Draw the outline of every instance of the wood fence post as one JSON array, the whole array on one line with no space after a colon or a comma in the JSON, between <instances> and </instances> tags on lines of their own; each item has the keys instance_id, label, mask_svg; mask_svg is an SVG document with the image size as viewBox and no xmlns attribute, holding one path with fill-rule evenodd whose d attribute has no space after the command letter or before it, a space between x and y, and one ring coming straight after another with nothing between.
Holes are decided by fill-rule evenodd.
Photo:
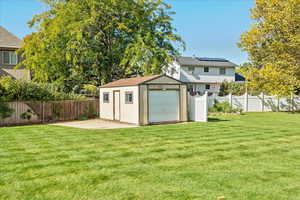
<instances>
[{"instance_id":1,"label":"wood fence post","mask_svg":"<svg viewBox=\"0 0 300 200\"><path fill-rule=\"evenodd\" d=\"M42 123L44 123L44 118L45 110L44 101L42 101Z\"/></svg>"}]
</instances>

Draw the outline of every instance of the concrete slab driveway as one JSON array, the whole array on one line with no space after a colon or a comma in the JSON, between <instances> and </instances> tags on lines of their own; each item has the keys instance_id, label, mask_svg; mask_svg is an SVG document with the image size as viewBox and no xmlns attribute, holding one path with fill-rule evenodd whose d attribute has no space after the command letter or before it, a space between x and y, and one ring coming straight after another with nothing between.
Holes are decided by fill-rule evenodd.
<instances>
[{"instance_id":1,"label":"concrete slab driveway","mask_svg":"<svg viewBox=\"0 0 300 200\"><path fill-rule=\"evenodd\" d=\"M52 125L64 126L69 127L87 129L110 129L123 128L127 128L138 127L137 125L125 124L120 123L116 122L106 121L98 119L94 119L92 120L77 121L67 122L63 122L51 124Z\"/></svg>"}]
</instances>

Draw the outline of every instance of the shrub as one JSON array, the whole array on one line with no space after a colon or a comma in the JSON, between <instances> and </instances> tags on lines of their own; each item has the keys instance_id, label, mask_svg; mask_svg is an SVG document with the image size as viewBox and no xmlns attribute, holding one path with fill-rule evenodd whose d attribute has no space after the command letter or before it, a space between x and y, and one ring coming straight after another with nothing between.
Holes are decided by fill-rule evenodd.
<instances>
[{"instance_id":1,"label":"shrub","mask_svg":"<svg viewBox=\"0 0 300 200\"><path fill-rule=\"evenodd\" d=\"M243 95L246 91L246 87L245 83L242 83L230 82L225 81L221 84L220 89L219 95L221 96L225 96L231 93L234 95L239 95L237 96Z\"/></svg>"},{"instance_id":2,"label":"shrub","mask_svg":"<svg viewBox=\"0 0 300 200\"><path fill-rule=\"evenodd\" d=\"M7 104L2 102L0 102L0 119L4 119L10 117L14 111L13 109L9 108Z\"/></svg>"},{"instance_id":3,"label":"shrub","mask_svg":"<svg viewBox=\"0 0 300 200\"><path fill-rule=\"evenodd\" d=\"M67 100L84 100L87 98L83 96L78 94L70 93L66 93L59 91L57 87L50 84L39 84L32 81L27 81L15 80L9 76L5 76L5 77L0 78L0 101L44 101Z\"/></svg>"},{"instance_id":4,"label":"shrub","mask_svg":"<svg viewBox=\"0 0 300 200\"><path fill-rule=\"evenodd\" d=\"M28 110L20 115L20 118L26 120L30 120L32 116L33 113L34 115L34 112L32 110L28 109Z\"/></svg>"},{"instance_id":5,"label":"shrub","mask_svg":"<svg viewBox=\"0 0 300 200\"><path fill-rule=\"evenodd\" d=\"M94 97L98 96L98 88L95 86L90 84L87 84L83 85L83 92L87 95L94 96Z\"/></svg>"},{"instance_id":6,"label":"shrub","mask_svg":"<svg viewBox=\"0 0 300 200\"><path fill-rule=\"evenodd\" d=\"M232 108L232 106L230 106L229 102L224 102L220 103L216 102L213 107L209 108L209 112L222 113L235 113L242 112L242 109L238 108Z\"/></svg>"}]
</instances>

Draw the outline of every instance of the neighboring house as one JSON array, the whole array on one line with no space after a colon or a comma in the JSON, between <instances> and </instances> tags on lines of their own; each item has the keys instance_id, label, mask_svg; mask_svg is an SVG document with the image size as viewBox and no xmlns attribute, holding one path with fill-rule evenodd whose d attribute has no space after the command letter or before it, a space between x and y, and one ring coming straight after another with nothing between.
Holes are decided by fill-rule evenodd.
<instances>
[{"instance_id":1,"label":"neighboring house","mask_svg":"<svg viewBox=\"0 0 300 200\"><path fill-rule=\"evenodd\" d=\"M178 122L183 122L187 121L187 88L186 84L165 75L154 75L150 76L122 79L106 84L100 87L100 118L104 119L136 124L143 125L159 123Z\"/></svg>"},{"instance_id":2,"label":"neighboring house","mask_svg":"<svg viewBox=\"0 0 300 200\"><path fill-rule=\"evenodd\" d=\"M29 80L31 79L30 72L31 71L20 68L22 69L15 69L15 67L21 60L21 56L16 53L16 51L20 48L22 43L21 40L1 26L0 27L0 76L9 75L16 79Z\"/></svg>"},{"instance_id":3,"label":"neighboring house","mask_svg":"<svg viewBox=\"0 0 300 200\"><path fill-rule=\"evenodd\" d=\"M231 82L236 81L236 76L235 69L237 65L225 59L215 58L209 58L187 57L178 57L175 62L172 63L168 68L166 74L176 79L188 84L188 91L197 93L202 94L207 90L210 94L215 93L215 94L219 93L220 87L222 82L226 81Z\"/></svg>"}]
</instances>

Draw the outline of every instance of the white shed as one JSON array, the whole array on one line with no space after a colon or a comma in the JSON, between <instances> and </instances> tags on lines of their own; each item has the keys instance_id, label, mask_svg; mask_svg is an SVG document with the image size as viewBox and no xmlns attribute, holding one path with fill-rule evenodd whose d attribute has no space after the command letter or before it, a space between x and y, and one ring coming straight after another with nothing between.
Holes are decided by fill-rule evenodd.
<instances>
[{"instance_id":1,"label":"white shed","mask_svg":"<svg viewBox=\"0 0 300 200\"><path fill-rule=\"evenodd\" d=\"M187 85L166 75L153 75L149 76L132 78L123 79L109 83L100 87L100 118L103 119L135 124L142 125L161 123L183 122L187 121Z\"/></svg>"}]
</instances>

